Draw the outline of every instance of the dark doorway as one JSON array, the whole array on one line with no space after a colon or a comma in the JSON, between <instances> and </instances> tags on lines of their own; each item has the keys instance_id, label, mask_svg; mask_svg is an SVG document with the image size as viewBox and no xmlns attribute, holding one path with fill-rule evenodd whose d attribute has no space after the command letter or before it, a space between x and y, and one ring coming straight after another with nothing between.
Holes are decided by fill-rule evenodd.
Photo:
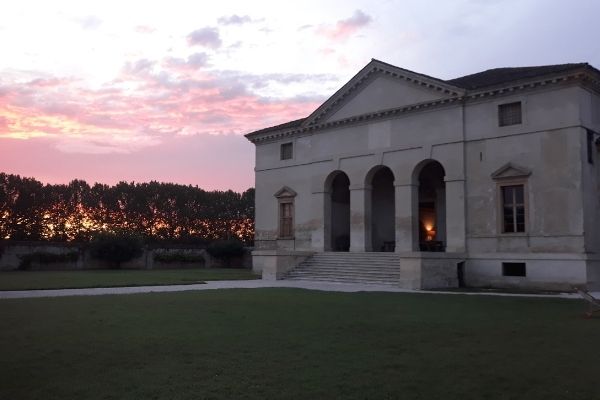
<instances>
[{"instance_id":1,"label":"dark doorway","mask_svg":"<svg viewBox=\"0 0 600 400\"><path fill-rule=\"evenodd\" d=\"M330 195L331 207L331 214L329 219L331 236L331 251L349 251L350 243L350 192L349 188L350 182L348 176L342 172L338 172L331 183Z\"/></svg>"},{"instance_id":2,"label":"dark doorway","mask_svg":"<svg viewBox=\"0 0 600 400\"><path fill-rule=\"evenodd\" d=\"M379 252L393 252L395 249L395 199L394 176L391 170L387 167L380 167L373 175L370 183L372 187L371 192L371 241L372 251Z\"/></svg>"},{"instance_id":3,"label":"dark doorway","mask_svg":"<svg viewBox=\"0 0 600 400\"><path fill-rule=\"evenodd\" d=\"M421 251L445 251L446 235L446 211L445 184L444 180L445 172L441 164L436 161L429 161L421 170L419 174L419 200L418 204L419 222L419 246Z\"/></svg>"}]
</instances>

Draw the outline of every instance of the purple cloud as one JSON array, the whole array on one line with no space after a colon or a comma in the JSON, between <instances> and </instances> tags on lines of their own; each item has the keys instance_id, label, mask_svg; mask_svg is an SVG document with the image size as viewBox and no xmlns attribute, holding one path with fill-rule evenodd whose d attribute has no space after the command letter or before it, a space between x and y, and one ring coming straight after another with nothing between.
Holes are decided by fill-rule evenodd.
<instances>
[{"instance_id":1,"label":"purple cloud","mask_svg":"<svg viewBox=\"0 0 600 400\"><path fill-rule=\"evenodd\" d=\"M353 15L349 18L337 21L336 26L322 26L318 28L317 32L326 36L335 41L344 41L360 29L368 25L372 21L371 17L360 10L356 10Z\"/></svg>"},{"instance_id":2,"label":"purple cloud","mask_svg":"<svg viewBox=\"0 0 600 400\"><path fill-rule=\"evenodd\" d=\"M187 35L188 45L193 46L198 45L214 49L221 47L222 43L219 32L218 28L209 27L205 27L196 30Z\"/></svg>"},{"instance_id":3,"label":"purple cloud","mask_svg":"<svg viewBox=\"0 0 600 400\"><path fill-rule=\"evenodd\" d=\"M206 65L208 61L208 55L205 53L196 53L189 55L187 61L188 65L195 67L201 67Z\"/></svg>"},{"instance_id":4,"label":"purple cloud","mask_svg":"<svg viewBox=\"0 0 600 400\"><path fill-rule=\"evenodd\" d=\"M241 25L243 24L252 22L252 19L247 15L240 16L235 14L234 15L228 16L223 16L219 18L218 19L218 23L224 25Z\"/></svg>"}]
</instances>

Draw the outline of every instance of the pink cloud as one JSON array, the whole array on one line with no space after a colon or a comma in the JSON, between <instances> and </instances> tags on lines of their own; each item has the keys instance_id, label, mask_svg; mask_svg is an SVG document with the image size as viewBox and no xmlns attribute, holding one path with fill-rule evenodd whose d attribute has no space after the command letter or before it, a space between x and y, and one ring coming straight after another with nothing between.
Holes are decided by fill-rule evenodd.
<instances>
[{"instance_id":1,"label":"pink cloud","mask_svg":"<svg viewBox=\"0 0 600 400\"><path fill-rule=\"evenodd\" d=\"M267 98L254 92L274 82L281 84L300 82L328 82L335 78L325 75L289 74L274 74L256 75L234 71L207 70L203 65L207 62L204 53L196 53L175 63L172 59L158 60L140 60L126 64L118 78L100 88L84 87L82 81L57 77L46 77L31 80L25 84L15 82L0 86L0 171L36 176L50 182L63 182L77 177L109 183L123 179L147 180L153 179L203 185L209 188L235 188L242 190L251 185L253 148L240 134L306 116L324 100L309 95L290 98Z\"/></svg>"},{"instance_id":2,"label":"pink cloud","mask_svg":"<svg viewBox=\"0 0 600 400\"><path fill-rule=\"evenodd\" d=\"M368 25L372 21L371 17L360 10L356 10L352 16L346 19L340 20L333 26L321 26L317 29L317 33L321 34L335 41L345 41L352 35L362 28Z\"/></svg>"},{"instance_id":3,"label":"pink cloud","mask_svg":"<svg viewBox=\"0 0 600 400\"><path fill-rule=\"evenodd\" d=\"M157 30L154 27L146 25L139 25L135 27L135 31L142 34L150 34L155 32Z\"/></svg>"}]
</instances>

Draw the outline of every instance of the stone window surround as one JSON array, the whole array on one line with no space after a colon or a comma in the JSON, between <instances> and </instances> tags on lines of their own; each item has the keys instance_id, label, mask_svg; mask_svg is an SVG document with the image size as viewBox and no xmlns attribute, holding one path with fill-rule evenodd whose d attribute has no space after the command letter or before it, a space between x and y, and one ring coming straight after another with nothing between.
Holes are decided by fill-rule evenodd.
<instances>
[{"instance_id":1,"label":"stone window surround","mask_svg":"<svg viewBox=\"0 0 600 400\"><path fill-rule=\"evenodd\" d=\"M491 174L491 178L496 182L496 204L497 236L528 236L529 228L529 189L528 180L531 173L529 169L510 162L507 163ZM525 227L524 232L504 232L503 215L503 207L502 188L505 186L514 186L517 185L523 185L524 207L524 223Z\"/></svg>"},{"instance_id":2,"label":"stone window surround","mask_svg":"<svg viewBox=\"0 0 600 400\"><path fill-rule=\"evenodd\" d=\"M284 186L278 191L274 195L278 200L277 205L278 211L278 220L277 239L282 239L289 240L294 239L294 235L295 229L294 230L295 216L295 197L297 193L288 187ZM291 229L291 235L282 235L282 224L284 216L282 215L283 205L286 204L291 204L291 223L290 221Z\"/></svg>"}]
</instances>

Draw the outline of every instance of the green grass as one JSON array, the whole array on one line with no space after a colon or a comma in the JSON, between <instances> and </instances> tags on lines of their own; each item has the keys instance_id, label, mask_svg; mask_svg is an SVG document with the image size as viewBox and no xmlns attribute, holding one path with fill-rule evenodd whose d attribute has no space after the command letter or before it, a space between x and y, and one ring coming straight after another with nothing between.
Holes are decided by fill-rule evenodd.
<instances>
[{"instance_id":1,"label":"green grass","mask_svg":"<svg viewBox=\"0 0 600 400\"><path fill-rule=\"evenodd\" d=\"M190 269L168 270L98 270L76 271L13 271L0 273L0 290L18 290L41 289L109 287L159 285L186 284L200 283L210 280L228 280L255 279L259 277L246 269Z\"/></svg>"},{"instance_id":2,"label":"green grass","mask_svg":"<svg viewBox=\"0 0 600 400\"><path fill-rule=\"evenodd\" d=\"M9 300L0 300L0 399L446 399L600 399L600 319L582 319L583 303L573 300L479 296L377 293L333 293L286 289L232 290L133 295Z\"/></svg>"}]
</instances>

